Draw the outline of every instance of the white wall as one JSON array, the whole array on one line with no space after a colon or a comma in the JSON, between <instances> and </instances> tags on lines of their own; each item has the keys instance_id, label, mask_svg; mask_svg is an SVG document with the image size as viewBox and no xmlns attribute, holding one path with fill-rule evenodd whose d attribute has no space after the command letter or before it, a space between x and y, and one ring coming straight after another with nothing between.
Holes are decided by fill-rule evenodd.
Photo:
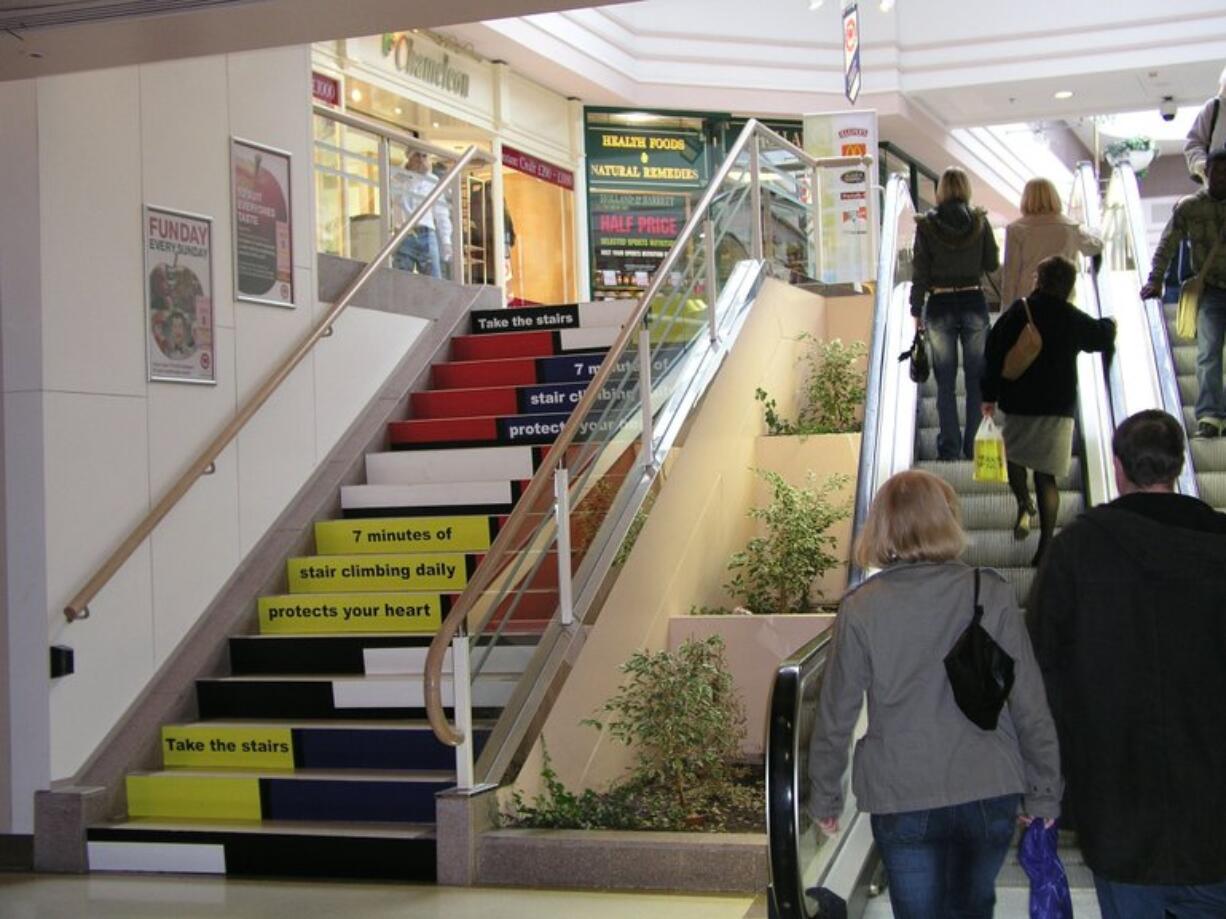
<instances>
[{"instance_id":1,"label":"white wall","mask_svg":"<svg viewBox=\"0 0 1226 919\"><path fill-rule=\"evenodd\" d=\"M121 68L0 85L0 116L23 115L0 135L0 162L26 157L25 207L10 207L6 180L0 242L17 241L24 257L0 262L0 306L3 310L6 467L10 645L16 620L42 622L23 650L36 661L20 690L30 697L12 718L50 723L28 756L41 783L15 779L13 832L27 832L32 789L75 772L202 612L243 555L255 544L424 328L424 320L359 310L345 316L220 457L215 474L201 479L91 605L92 618L68 625L59 611L91 573L327 308L316 302L310 100L310 48L304 46ZM213 217L213 277L217 346L217 386L146 382L141 221L142 202ZM287 309L233 301L227 140L232 134L292 152L293 257L298 307ZM75 648L77 673L47 686L47 641Z\"/></svg>"}]
</instances>

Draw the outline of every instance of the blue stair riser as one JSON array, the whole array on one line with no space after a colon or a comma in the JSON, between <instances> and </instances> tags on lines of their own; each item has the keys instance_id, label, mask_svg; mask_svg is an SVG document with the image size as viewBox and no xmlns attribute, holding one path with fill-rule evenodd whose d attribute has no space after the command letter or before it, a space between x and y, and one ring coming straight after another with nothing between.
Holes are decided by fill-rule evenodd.
<instances>
[{"instance_id":1,"label":"blue stair riser","mask_svg":"<svg viewBox=\"0 0 1226 919\"><path fill-rule=\"evenodd\" d=\"M358 781L260 778L260 799L262 820L311 821L356 821L430 823L435 821L435 795L454 784L445 782Z\"/></svg>"},{"instance_id":2,"label":"blue stair riser","mask_svg":"<svg viewBox=\"0 0 1226 919\"><path fill-rule=\"evenodd\" d=\"M202 680L197 683L197 696L200 719L205 720L259 719L305 720L385 720L397 718L424 719L426 714L423 706L371 707L339 707L334 704L332 683L325 681L264 680L247 681L239 680L222 681ZM491 719L501 714L499 708L479 707L473 710L474 718Z\"/></svg>"},{"instance_id":3,"label":"blue stair riser","mask_svg":"<svg viewBox=\"0 0 1226 919\"><path fill-rule=\"evenodd\" d=\"M283 675L291 674L363 675L367 674L366 651L380 649L426 649L434 636L406 634L402 636L357 636L345 635L300 637L296 636L259 637L235 636L230 639L229 648L231 672L234 676ZM536 646L536 637L503 635L499 640L499 647L511 645Z\"/></svg>"},{"instance_id":4,"label":"blue stair riser","mask_svg":"<svg viewBox=\"0 0 1226 919\"><path fill-rule=\"evenodd\" d=\"M416 770L454 770L456 761L455 748L441 743L430 730L330 729L298 728L293 730L295 766L304 769ZM475 730L473 734L475 748L478 753L490 734L487 730Z\"/></svg>"}]
</instances>

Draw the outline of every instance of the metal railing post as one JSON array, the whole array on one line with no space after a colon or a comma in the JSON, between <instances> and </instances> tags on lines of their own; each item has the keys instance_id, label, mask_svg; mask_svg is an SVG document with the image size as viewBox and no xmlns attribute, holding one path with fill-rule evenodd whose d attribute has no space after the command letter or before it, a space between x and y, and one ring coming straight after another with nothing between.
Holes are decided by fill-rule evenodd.
<instances>
[{"instance_id":1,"label":"metal railing post","mask_svg":"<svg viewBox=\"0 0 1226 919\"><path fill-rule=\"evenodd\" d=\"M472 695L470 649L470 637L465 633L459 633L453 639L451 647L454 712L457 732L461 739L456 748L456 786L461 789L473 788L475 776L472 722Z\"/></svg>"},{"instance_id":2,"label":"metal railing post","mask_svg":"<svg viewBox=\"0 0 1226 919\"><path fill-rule=\"evenodd\" d=\"M718 267L716 261L716 250L714 222L708 213L704 226L706 267L706 279L709 325L709 338L712 343L716 343L719 337L716 310L716 305L718 298Z\"/></svg>"},{"instance_id":3,"label":"metal railing post","mask_svg":"<svg viewBox=\"0 0 1226 919\"><path fill-rule=\"evenodd\" d=\"M559 463L554 472L555 514L557 533L557 560L560 615L562 625L569 626L574 622L570 529L569 470Z\"/></svg>"},{"instance_id":4,"label":"metal railing post","mask_svg":"<svg viewBox=\"0 0 1226 919\"><path fill-rule=\"evenodd\" d=\"M653 414L651 398L652 377L650 331L645 318L639 336L640 376L640 384L642 419L641 443L643 466L648 469L654 468L654 449Z\"/></svg>"},{"instance_id":5,"label":"metal railing post","mask_svg":"<svg viewBox=\"0 0 1226 919\"><path fill-rule=\"evenodd\" d=\"M763 240L763 226L762 203L760 179L760 141L756 133L751 137L749 148L751 191L751 207L753 212L752 227L752 250L751 255L756 260L762 260L764 251Z\"/></svg>"}]
</instances>

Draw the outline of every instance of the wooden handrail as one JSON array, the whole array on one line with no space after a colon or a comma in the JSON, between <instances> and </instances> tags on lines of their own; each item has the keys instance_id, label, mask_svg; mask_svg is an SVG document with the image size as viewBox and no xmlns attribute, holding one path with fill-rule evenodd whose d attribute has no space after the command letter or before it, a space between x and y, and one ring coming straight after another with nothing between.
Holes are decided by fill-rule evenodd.
<instances>
[{"instance_id":1,"label":"wooden handrail","mask_svg":"<svg viewBox=\"0 0 1226 919\"><path fill-rule=\"evenodd\" d=\"M331 334L333 325L369 279L456 179L477 153L476 147L469 147L417 207L406 222L382 249L354 278L321 321L300 342L293 351L264 381L259 388L243 405L238 412L112 553L63 609L67 621L72 622L89 616L88 604L109 581L202 474L211 467L221 453L320 339Z\"/></svg>"},{"instance_id":2,"label":"wooden handrail","mask_svg":"<svg viewBox=\"0 0 1226 919\"><path fill-rule=\"evenodd\" d=\"M442 700L442 673L445 654L453 639L465 625L478 597L488 588L535 502L552 482L552 472L577 435L580 423L592 408L611 374L618 357L632 340L636 340L652 303L687 245L705 219L706 213L753 136L761 135L810 166L837 168L872 164L869 156L815 158L755 120L750 119L729 151L672 247L653 275L634 312L627 320L564 427L557 437L473 576L433 638L427 653L423 684L427 718L437 738L449 746L458 746L465 738L448 722Z\"/></svg>"}]
</instances>

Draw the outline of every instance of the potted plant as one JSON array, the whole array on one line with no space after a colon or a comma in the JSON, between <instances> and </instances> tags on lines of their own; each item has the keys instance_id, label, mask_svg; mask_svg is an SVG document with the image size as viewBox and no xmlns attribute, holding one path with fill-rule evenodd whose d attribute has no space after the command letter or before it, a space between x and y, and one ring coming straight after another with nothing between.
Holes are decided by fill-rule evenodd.
<instances>
[{"instance_id":1,"label":"potted plant","mask_svg":"<svg viewBox=\"0 0 1226 919\"><path fill-rule=\"evenodd\" d=\"M1106 147L1104 153L1106 159L1113 167L1127 162L1138 176L1142 175L1158 154L1156 143L1152 138L1141 136L1136 136L1115 141Z\"/></svg>"},{"instance_id":2,"label":"potted plant","mask_svg":"<svg viewBox=\"0 0 1226 919\"><path fill-rule=\"evenodd\" d=\"M866 394L866 374L862 364L868 350L862 342L845 343L839 338L823 340L805 333L798 338L806 345L797 361L805 366L805 374L797 402L797 419L792 421L780 415L775 399L760 387L755 392L755 399L763 404L768 433L773 436L809 435L856 432L861 428L860 414Z\"/></svg>"}]
</instances>

